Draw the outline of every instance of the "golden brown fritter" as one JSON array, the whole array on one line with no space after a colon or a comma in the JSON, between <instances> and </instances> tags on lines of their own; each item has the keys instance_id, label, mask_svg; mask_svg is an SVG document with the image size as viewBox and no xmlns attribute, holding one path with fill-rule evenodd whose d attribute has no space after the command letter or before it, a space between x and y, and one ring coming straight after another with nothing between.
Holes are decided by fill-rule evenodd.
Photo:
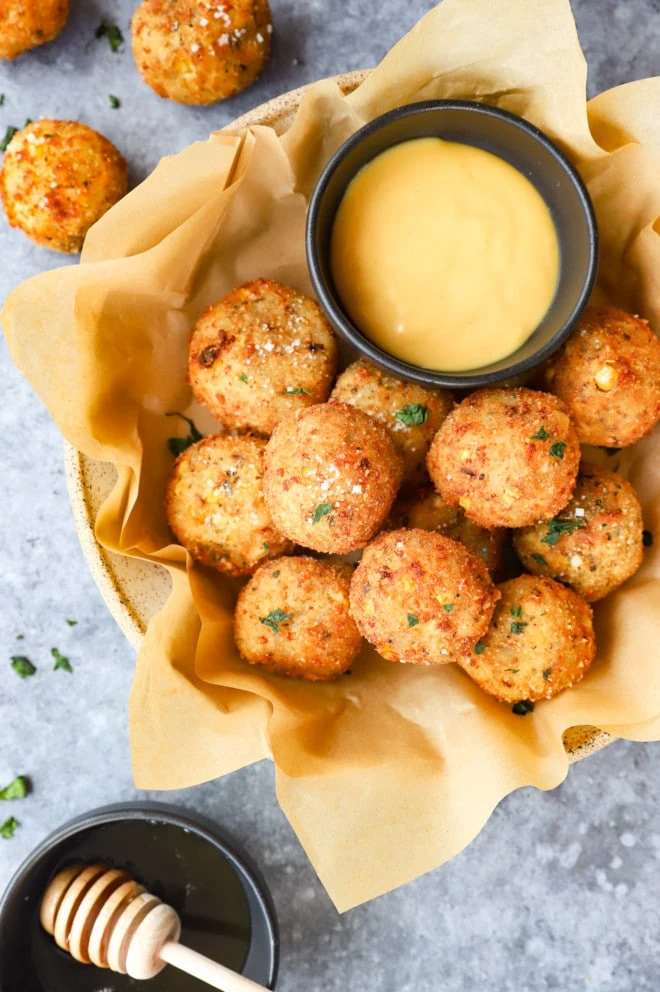
<instances>
[{"instance_id":1,"label":"golden brown fritter","mask_svg":"<svg viewBox=\"0 0 660 992\"><path fill-rule=\"evenodd\" d=\"M435 531L460 542L478 554L490 572L495 573L500 569L507 532L505 528L486 529L472 522L459 507L450 505L439 493L429 486L399 497L393 507L388 523L393 529L406 528L418 528L424 530Z\"/></svg>"},{"instance_id":2,"label":"golden brown fritter","mask_svg":"<svg viewBox=\"0 0 660 992\"><path fill-rule=\"evenodd\" d=\"M401 459L386 428L360 410L340 404L323 404L307 408L283 421L276 429L267 447L264 490L273 520L280 531L298 544L322 552L345 554L364 546L381 527L391 507L401 480L402 470Z\"/></svg>"},{"instance_id":3,"label":"golden brown fritter","mask_svg":"<svg viewBox=\"0 0 660 992\"><path fill-rule=\"evenodd\" d=\"M580 455L578 439L564 404L553 395L524 388L482 389L467 397L449 414L433 441L427 460L430 475L437 489L450 504L460 506L471 520L484 527L523 527L553 517L567 504L575 485Z\"/></svg>"},{"instance_id":4,"label":"golden brown fritter","mask_svg":"<svg viewBox=\"0 0 660 992\"><path fill-rule=\"evenodd\" d=\"M18 227L38 244L65 253L80 252L87 230L127 191L127 164L118 150L101 134L78 122L53 120L44 118L28 125L12 138L5 153L0 176L0 192L6 215L11 226Z\"/></svg>"},{"instance_id":5,"label":"golden brown fritter","mask_svg":"<svg viewBox=\"0 0 660 992\"><path fill-rule=\"evenodd\" d=\"M166 507L169 524L176 537L195 559L225 574L242 575L251 573L264 561L292 551L294 547L274 527L264 499L262 485L264 455L266 443L263 439L247 436L238 437L215 435L206 438L185 450L176 461L167 489Z\"/></svg>"},{"instance_id":6,"label":"golden brown fritter","mask_svg":"<svg viewBox=\"0 0 660 992\"><path fill-rule=\"evenodd\" d=\"M138 70L144 80L158 95L184 104L205 105L236 95L256 80L269 55L272 33L272 20L268 0L142 0L135 12L131 26L133 51Z\"/></svg>"},{"instance_id":7,"label":"golden brown fritter","mask_svg":"<svg viewBox=\"0 0 660 992\"><path fill-rule=\"evenodd\" d=\"M476 642L486 633L498 595L485 566L479 557L460 543L436 533L418 529L384 532L366 547L351 583L351 613L364 637L389 661L426 665L444 664L469 655Z\"/></svg>"},{"instance_id":8,"label":"golden brown fritter","mask_svg":"<svg viewBox=\"0 0 660 992\"><path fill-rule=\"evenodd\" d=\"M643 551L643 529L641 505L632 485L618 474L589 463L582 463L576 488L571 499L558 518L516 531L513 538L516 551L525 568L534 574L549 576L567 583L590 602L601 599L617 588L635 573L642 563Z\"/></svg>"},{"instance_id":9,"label":"golden brown fritter","mask_svg":"<svg viewBox=\"0 0 660 992\"><path fill-rule=\"evenodd\" d=\"M525 700L533 701L551 698L580 681L588 671L596 652L591 609L584 599L572 590L551 579L523 574L498 586L501 597L495 609L490 629L476 646L468 660L460 663L466 672L481 688L501 701L515 703Z\"/></svg>"},{"instance_id":10,"label":"golden brown fritter","mask_svg":"<svg viewBox=\"0 0 660 992\"><path fill-rule=\"evenodd\" d=\"M361 637L349 612L349 588L353 567L346 564L333 564L308 557L283 557L262 566L240 593L235 614L235 640L242 657L251 664L261 666L276 674L316 681L330 681L347 671L360 650Z\"/></svg>"},{"instance_id":11,"label":"golden brown fritter","mask_svg":"<svg viewBox=\"0 0 660 992\"><path fill-rule=\"evenodd\" d=\"M0 4L0 59L14 59L24 52L56 38L65 26L69 13L69 0L3 0Z\"/></svg>"},{"instance_id":12,"label":"golden brown fritter","mask_svg":"<svg viewBox=\"0 0 660 992\"><path fill-rule=\"evenodd\" d=\"M432 438L453 406L453 400L448 392L405 381L363 360L359 360L350 365L338 378L329 401L355 406L381 422L390 430L396 447L403 459L404 467L403 485L419 485L428 482L425 460Z\"/></svg>"},{"instance_id":13,"label":"golden brown fritter","mask_svg":"<svg viewBox=\"0 0 660 992\"><path fill-rule=\"evenodd\" d=\"M268 436L283 418L299 410L327 399L337 367L337 346L335 336L316 301L274 281L259 279L236 288L221 300L204 311L192 332L189 351L189 380L195 396L225 427L257 431Z\"/></svg>"},{"instance_id":14,"label":"golden brown fritter","mask_svg":"<svg viewBox=\"0 0 660 992\"><path fill-rule=\"evenodd\" d=\"M647 321L613 308L587 308L576 329L566 343L547 363L543 371L544 386L565 402L582 443L610 447L623 447L631 445L651 432L660 418L660 342L648 325Z\"/></svg>"}]
</instances>

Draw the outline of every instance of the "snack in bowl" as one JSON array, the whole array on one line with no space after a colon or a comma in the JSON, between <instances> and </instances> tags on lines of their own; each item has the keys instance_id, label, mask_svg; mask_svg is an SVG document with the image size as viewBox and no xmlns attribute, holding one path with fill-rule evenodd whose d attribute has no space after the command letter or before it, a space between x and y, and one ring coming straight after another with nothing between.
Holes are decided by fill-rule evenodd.
<instances>
[{"instance_id":1,"label":"snack in bowl","mask_svg":"<svg viewBox=\"0 0 660 992\"><path fill-rule=\"evenodd\" d=\"M660 418L660 341L650 328L646 320L613 308L592 308L584 312L575 331L566 343L546 364L543 375L546 388L561 398L567 406L581 442L597 446L616 447L630 446L651 432Z\"/></svg>"},{"instance_id":2,"label":"snack in bowl","mask_svg":"<svg viewBox=\"0 0 660 992\"><path fill-rule=\"evenodd\" d=\"M231 429L250 430L269 435L284 417L305 407L325 401L330 393L337 366L337 346L335 336L316 301L272 280L258 279L238 287L204 311L195 324L190 340L188 373L193 395L225 426Z\"/></svg>"},{"instance_id":3,"label":"snack in bowl","mask_svg":"<svg viewBox=\"0 0 660 992\"><path fill-rule=\"evenodd\" d=\"M521 387L480 390L464 399L448 416L433 440L427 459L428 469L436 488L450 504L460 506L471 520L484 527L522 527L553 517L567 504L575 485L580 457L579 442L564 403L550 394Z\"/></svg>"},{"instance_id":4,"label":"snack in bowl","mask_svg":"<svg viewBox=\"0 0 660 992\"><path fill-rule=\"evenodd\" d=\"M273 521L278 530L296 543L320 552L346 554L363 547L381 528L391 508L402 478L402 461L386 427L360 410L341 404L320 404L306 408L282 421L275 430L267 446L264 491Z\"/></svg>"},{"instance_id":5,"label":"snack in bowl","mask_svg":"<svg viewBox=\"0 0 660 992\"><path fill-rule=\"evenodd\" d=\"M462 544L437 533L416 529L385 532L367 546L351 581L351 612L361 633L389 661L425 665L445 664L469 655L474 646L487 631L496 601L499 597L482 560Z\"/></svg>"},{"instance_id":6,"label":"snack in bowl","mask_svg":"<svg viewBox=\"0 0 660 992\"><path fill-rule=\"evenodd\" d=\"M428 481L425 461L427 452L434 435L453 406L452 396L445 390L433 389L401 379L364 360L357 360L339 375L329 400L354 406L382 423L389 429L396 447L403 459L404 468L403 485L418 485Z\"/></svg>"},{"instance_id":7,"label":"snack in bowl","mask_svg":"<svg viewBox=\"0 0 660 992\"><path fill-rule=\"evenodd\" d=\"M143 79L158 95L184 104L205 105L236 95L256 80L269 55L272 32L272 21L268 0L234 0L230 3L207 3L196 0L142 0L135 12L131 26L133 52L138 70Z\"/></svg>"},{"instance_id":8,"label":"snack in bowl","mask_svg":"<svg viewBox=\"0 0 660 992\"><path fill-rule=\"evenodd\" d=\"M388 524L392 529L407 528L416 528L424 530L435 531L460 542L478 554L485 564L491 574L497 573L501 567L508 531L504 528L484 528L471 521L460 507L452 505L429 485L414 492L404 494L397 499L392 509Z\"/></svg>"},{"instance_id":9,"label":"snack in bowl","mask_svg":"<svg viewBox=\"0 0 660 992\"><path fill-rule=\"evenodd\" d=\"M514 547L523 565L529 572L558 579L572 587L589 602L600 600L620 586L639 569L643 556L643 526L641 505L632 485L619 474L584 461L580 467L577 484L572 497L557 518L515 531L513 537Z\"/></svg>"},{"instance_id":10,"label":"snack in bowl","mask_svg":"<svg viewBox=\"0 0 660 992\"><path fill-rule=\"evenodd\" d=\"M310 681L329 681L345 673L350 667L361 647L361 636L349 612L349 590L353 567L346 563L332 563L302 556L281 558L261 566L239 595L234 622L236 644L241 655L249 664L263 667L276 674L301 678Z\"/></svg>"},{"instance_id":11,"label":"snack in bowl","mask_svg":"<svg viewBox=\"0 0 660 992\"><path fill-rule=\"evenodd\" d=\"M13 59L33 48L55 39L65 26L69 13L69 0L4 0L0 6L0 59Z\"/></svg>"},{"instance_id":12,"label":"snack in bowl","mask_svg":"<svg viewBox=\"0 0 660 992\"><path fill-rule=\"evenodd\" d=\"M177 538L196 560L228 575L246 575L254 571L264 560L293 551L293 545L275 529L263 495L262 480L266 441L258 437L214 435L206 438L187 448L177 459L167 487L166 506L169 525Z\"/></svg>"},{"instance_id":13,"label":"snack in bowl","mask_svg":"<svg viewBox=\"0 0 660 992\"><path fill-rule=\"evenodd\" d=\"M37 244L65 253L80 252L87 231L108 209L124 196L127 190L127 163L117 149L101 134L81 123L43 118L27 125L13 136L6 150L0 174L0 193L7 218L11 227L18 227Z\"/></svg>"},{"instance_id":14,"label":"snack in bowl","mask_svg":"<svg viewBox=\"0 0 660 992\"><path fill-rule=\"evenodd\" d=\"M458 659L462 668L483 690L501 701L517 704L552 698L581 680L587 672L595 656L596 650L591 608L580 595L553 579L526 575L521 576L498 585L499 598L490 627L467 659ZM523 716L527 711L524 707L513 711Z\"/></svg>"}]
</instances>

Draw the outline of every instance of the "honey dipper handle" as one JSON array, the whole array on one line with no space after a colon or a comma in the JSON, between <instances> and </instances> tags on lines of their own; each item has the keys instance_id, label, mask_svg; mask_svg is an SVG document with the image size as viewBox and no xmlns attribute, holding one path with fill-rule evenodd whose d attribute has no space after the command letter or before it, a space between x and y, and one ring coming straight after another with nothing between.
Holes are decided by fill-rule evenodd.
<instances>
[{"instance_id":1,"label":"honey dipper handle","mask_svg":"<svg viewBox=\"0 0 660 992\"><path fill-rule=\"evenodd\" d=\"M158 952L161 959L172 966L201 980L213 988L226 992L268 992L265 987L185 946L168 940Z\"/></svg>"}]
</instances>

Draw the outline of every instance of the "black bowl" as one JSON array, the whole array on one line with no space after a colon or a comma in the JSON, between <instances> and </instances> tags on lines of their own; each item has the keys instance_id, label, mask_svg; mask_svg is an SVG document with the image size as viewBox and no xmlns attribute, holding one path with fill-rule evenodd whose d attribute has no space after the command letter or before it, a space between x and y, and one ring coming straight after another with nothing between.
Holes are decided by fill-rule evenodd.
<instances>
[{"instance_id":1,"label":"black bowl","mask_svg":"<svg viewBox=\"0 0 660 992\"><path fill-rule=\"evenodd\" d=\"M427 101L402 107L380 116L355 133L334 155L319 178L309 205L306 235L307 259L314 289L324 310L336 330L365 357L398 376L430 385L454 388L472 388L496 384L528 372L554 352L569 335L587 303L595 281L598 262L598 230L594 212L587 190L575 169L558 148L539 129L514 114L483 104L469 101ZM531 337L515 353L499 361L465 373L453 374L422 368L397 359L372 343L354 324L344 308L332 280L329 248L334 217L346 188L360 169L381 152L405 140L434 136L483 148L510 163L531 180L549 207L558 233L561 261L558 286L551 307Z\"/></svg>"},{"instance_id":2,"label":"black bowl","mask_svg":"<svg viewBox=\"0 0 660 992\"><path fill-rule=\"evenodd\" d=\"M13 878L0 902L0 992L97 992L108 987L117 992L146 988L145 983L74 961L39 926L40 901L51 877L67 863L103 861L125 868L149 890L179 911L183 921L182 941L270 989L275 987L279 957L279 940L275 910L263 880L251 862L213 822L189 810L156 803L131 803L101 808L77 818L54 832L32 853ZM199 992L200 982L168 966L146 985L153 992Z\"/></svg>"}]
</instances>

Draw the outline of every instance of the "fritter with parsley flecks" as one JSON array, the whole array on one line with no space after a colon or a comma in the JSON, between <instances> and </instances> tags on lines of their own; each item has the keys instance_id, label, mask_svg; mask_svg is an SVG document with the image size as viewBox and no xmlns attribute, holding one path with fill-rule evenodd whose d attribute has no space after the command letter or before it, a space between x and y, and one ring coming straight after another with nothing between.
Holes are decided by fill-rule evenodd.
<instances>
[{"instance_id":1,"label":"fritter with parsley flecks","mask_svg":"<svg viewBox=\"0 0 660 992\"><path fill-rule=\"evenodd\" d=\"M3 0L0 4L0 59L13 59L27 51L56 38L65 26L69 13L69 0Z\"/></svg>"}]
</instances>

